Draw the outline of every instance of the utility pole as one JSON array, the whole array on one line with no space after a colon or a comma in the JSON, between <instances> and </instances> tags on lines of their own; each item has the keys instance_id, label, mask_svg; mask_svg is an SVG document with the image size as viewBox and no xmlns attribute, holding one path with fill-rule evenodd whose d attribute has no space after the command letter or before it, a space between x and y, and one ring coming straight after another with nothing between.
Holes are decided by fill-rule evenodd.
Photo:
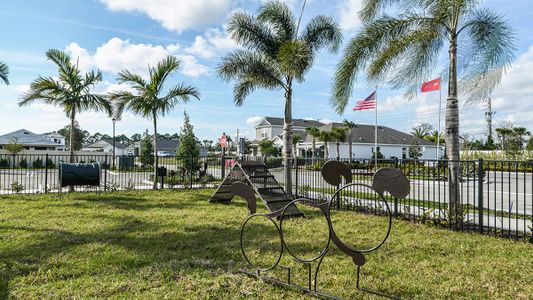
<instances>
[{"instance_id":1,"label":"utility pole","mask_svg":"<svg viewBox=\"0 0 533 300\"><path fill-rule=\"evenodd\" d=\"M494 141L493 138L493 131L492 122L495 112L492 111L491 99L489 96L487 103L487 109L485 113L485 118L487 123L488 131L487 138L487 142L490 143Z\"/></svg>"}]
</instances>

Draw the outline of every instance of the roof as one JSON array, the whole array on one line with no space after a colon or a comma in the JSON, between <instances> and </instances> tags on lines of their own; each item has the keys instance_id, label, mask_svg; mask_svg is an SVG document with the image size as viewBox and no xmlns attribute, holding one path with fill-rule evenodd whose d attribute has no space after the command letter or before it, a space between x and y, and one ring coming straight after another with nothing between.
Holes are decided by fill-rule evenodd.
<instances>
[{"instance_id":1,"label":"roof","mask_svg":"<svg viewBox=\"0 0 533 300\"><path fill-rule=\"evenodd\" d=\"M159 138L157 141L157 145L158 151L176 151L179 146L179 140L175 139L171 139L173 140ZM141 146L141 141L139 141L125 148L140 148Z\"/></svg>"},{"instance_id":2,"label":"roof","mask_svg":"<svg viewBox=\"0 0 533 300\"><path fill-rule=\"evenodd\" d=\"M401 145L412 145L416 140L419 146L436 146L436 144L426 140L415 138L413 135L406 133L384 126L378 125L378 144ZM370 144L374 143L375 125L356 124L356 125L352 130L351 138L353 143L361 143ZM329 131L333 128L345 126L341 123L332 123L318 127L322 131ZM305 142L312 142L312 137L307 135Z\"/></svg>"},{"instance_id":3,"label":"roof","mask_svg":"<svg viewBox=\"0 0 533 300\"><path fill-rule=\"evenodd\" d=\"M108 146L112 147L113 143L113 140L111 139L102 139L99 141L91 144L83 145L83 148L101 148L107 146ZM115 141L115 148L120 149L126 149L127 147L127 145L120 143Z\"/></svg>"},{"instance_id":4,"label":"roof","mask_svg":"<svg viewBox=\"0 0 533 300\"><path fill-rule=\"evenodd\" d=\"M17 143L24 145L28 145L51 146L58 146L58 144L50 140L50 135L46 134L36 134L25 129L22 129L0 136L0 145L5 145L11 143L15 138L17 141ZM59 135L55 134L52 136L56 137Z\"/></svg>"},{"instance_id":5,"label":"roof","mask_svg":"<svg viewBox=\"0 0 533 300\"><path fill-rule=\"evenodd\" d=\"M313 120L299 119L293 119L293 126L302 127L319 127L323 125L325 125L324 124L318 121ZM273 117L265 117L264 120L268 122L270 124L276 126L283 126L284 124L284 120L283 118Z\"/></svg>"}]
</instances>

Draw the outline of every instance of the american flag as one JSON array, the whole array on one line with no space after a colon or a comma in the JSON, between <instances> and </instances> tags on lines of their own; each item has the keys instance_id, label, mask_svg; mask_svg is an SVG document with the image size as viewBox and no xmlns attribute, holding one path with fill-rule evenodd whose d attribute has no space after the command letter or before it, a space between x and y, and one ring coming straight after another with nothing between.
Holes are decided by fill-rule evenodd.
<instances>
[{"instance_id":1,"label":"american flag","mask_svg":"<svg viewBox=\"0 0 533 300\"><path fill-rule=\"evenodd\" d=\"M355 106L353 109L354 111L358 111L371 109L375 109L376 107L376 91L363 100L357 101Z\"/></svg>"}]
</instances>

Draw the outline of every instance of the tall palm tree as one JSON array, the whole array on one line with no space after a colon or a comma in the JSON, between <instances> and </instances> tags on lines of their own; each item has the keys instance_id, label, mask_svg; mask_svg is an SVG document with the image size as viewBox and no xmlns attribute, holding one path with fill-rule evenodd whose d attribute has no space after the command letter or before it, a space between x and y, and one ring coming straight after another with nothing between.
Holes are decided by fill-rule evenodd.
<instances>
[{"instance_id":1,"label":"tall palm tree","mask_svg":"<svg viewBox=\"0 0 533 300\"><path fill-rule=\"evenodd\" d=\"M319 140L323 142L325 150L324 157L325 160L328 160L329 156L328 143L334 140L333 135L331 131L320 131L319 138Z\"/></svg>"},{"instance_id":2,"label":"tall palm tree","mask_svg":"<svg viewBox=\"0 0 533 300\"><path fill-rule=\"evenodd\" d=\"M360 14L365 26L348 44L336 71L332 92L332 103L339 113L343 112L350 97L357 76L365 70L367 79L371 84L387 83L396 88L407 87L406 95L413 98L421 83L435 76L436 66L441 49L448 46L448 70L441 73L448 81L448 93L446 111L446 147L449 164L449 186L450 204L454 212L459 200L459 119L458 94L464 95L470 102L487 98L500 81L502 74L514 59L514 33L502 16L487 9L478 8L479 0L366 0ZM400 13L393 16L385 14L385 9L392 5L400 9ZM461 90L457 89L459 76L461 80ZM461 60L460 74L458 70L458 60ZM463 47L458 51L459 46Z\"/></svg>"},{"instance_id":3,"label":"tall palm tree","mask_svg":"<svg viewBox=\"0 0 533 300\"><path fill-rule=\"evenodd\" d=\"M333 139L336 143L337 159L338 161L340 158L340 143L342 143L346 142L346 128L342 127L334 127L336 128L332 128L331 134Z\"/></svg>"},{"instance_id":4,"label":"tall palm tree","mask_svg":"<svg viewBox=\"0 0 533 300\"><path fill-rule=\"evenodd\" d=\"M352 136L353 130L356 126L357 125L353 122L346 119L344 119L343 124L344 128L346 128L347 132L347 137L349 149L349 162L353 161L352 160L353 154L353 145Z\"/></svg>"},{"instance_id":5,"label":"tall palm tree","mask_svg":"<svg viewBox=\"0 0 533 300\"><path fill-rule=\"evenodd\" d=\"M283 153L286 192L292 190L291 164L292 154L292 103L293 83L304 81L306 72L312 67L317 50L327 46L329 51L336 52L342 40L341 31L337 23L327 16L317 16L310 20L301 33L299 32L299 23L286 4L279 1L269 1L260 8L256 17L244 12L237 12L230 18L227 30L233 39L247 50L237 50L223 58L218 68L219 75L226 80L235 80L234 91L234 101L237 106L241 106L248 95L258 88L262 88L270 90L283 90L285 98L284 108Z\"/></svg>"},{"instance_id":6,"label":"tall palm tree","mask_svg":"<svg viewBox=\"0 0 533 300\"><path fill-rule=\"evenodd\" d=\"M172 74L178 70L180 63L176 57L172 56L168 56L160 61L155 67L149 67L149 81L145 80L141 75L134 74L127 70L123 70L118 74L117 81L121 83L129 83L136 93L125 91L110 92L109 97L116 105L116 117L120 118L124 110L129 110L153 122L153 146L155 159L154 164L154 172L153 189L157 189L157 170L158 166L157 145L157 119L166 115L180 102L186 102L192 97L199 99L200 95L199 91L194 87L183 84L176 85L172 87L163 95L163 88L166 81Z\"/></svg>"},{"instance_id":7,"label":"tall palm tree","mask_svg":"<svg viewBox=\"0 0 533 300\"><path fill-rule=\"evenodd\" d=\"M62 51L54 49L46 51L46 57L58 67L58 78L40 76L31 83L29 91L24 94L19 102L19 106L26 106L38 100L50 105L61 107L70 119L70 128L75 128L77 114L88 110L101 111L112 114L112 107L106 96L93 93L90 91L96 84L102 80L102 73L98 70L82 74L77 65L73 64L69 55ZM69 142L70 162L74 162L74 136L75 130L70 130Z\"/></svg>"},{"instance_id":8,"label":"tall palm tree","mask_svg":"<svg viewBox=\"0 0 533 300\"><path fill-rule=\"evenodd\" d=\"M8 74L9 74L9 70L8 66L3 62L0 62L0 80L5 81L3 82L7 85L9 85Z\"/></svg>"},{"instance_id":9,"label":"tall palm tree","mask_svg":"<svg viewBox=\"0 0 533 300\"><path fill-rule=\"evenodd\" d=\"M307 127L305 130L307 134L309 134L312 138L312 157L311 155L312 161L312 165L314 165L314 160L316 156L316 139L319 138L320 134L320 130L316 127Z\"/></svg>"}]
</instances>

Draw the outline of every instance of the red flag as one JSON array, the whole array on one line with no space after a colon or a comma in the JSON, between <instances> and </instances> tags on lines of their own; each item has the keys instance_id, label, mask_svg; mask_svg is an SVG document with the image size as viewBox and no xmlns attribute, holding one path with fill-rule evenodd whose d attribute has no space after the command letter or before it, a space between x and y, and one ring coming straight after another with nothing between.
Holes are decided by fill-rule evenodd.
<instances>
[{"instance_id":1,"label":"red flag","mask_svg":"<svg viewBox=\"0 0 533 300\"><path fill-rule=\"evenodd\" d=\"M375 109L376 107L376 92L373 92L373 93L366 98L367 99L361 100L356 102L356 106L352 109L355 111L358 111L370 109Z\"/></svg>"},{"instance_id":2,"label":"red flag","mask_svg":"<svg viewBox=\"0 0 533 300\"><path fill-rule=\"evenodd\" d=\"M421 87L421 91L422 93L426 92L430 92L440 90L440 87L441 79L439 76L439 78L423 83Z\"/></svg>"}]
</instances>

